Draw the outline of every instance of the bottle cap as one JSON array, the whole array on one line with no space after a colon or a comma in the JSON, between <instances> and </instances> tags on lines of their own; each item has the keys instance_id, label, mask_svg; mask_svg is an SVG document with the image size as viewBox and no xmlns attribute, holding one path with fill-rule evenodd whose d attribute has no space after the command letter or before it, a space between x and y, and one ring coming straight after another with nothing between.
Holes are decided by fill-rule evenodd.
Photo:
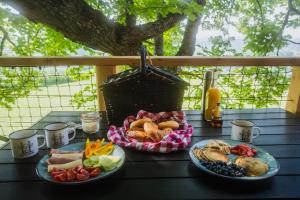
<instances>
[{"instance_id":1,"label":"bottle cap","mask_svg":"<svg viewBox=\"0 0 300 200\"><path fill-rule=\"evenodd\" d=\"M212 79L213 76L213 72L211 71L206 71L205 75L205 79Z\"/></svg>"}]
</instances>

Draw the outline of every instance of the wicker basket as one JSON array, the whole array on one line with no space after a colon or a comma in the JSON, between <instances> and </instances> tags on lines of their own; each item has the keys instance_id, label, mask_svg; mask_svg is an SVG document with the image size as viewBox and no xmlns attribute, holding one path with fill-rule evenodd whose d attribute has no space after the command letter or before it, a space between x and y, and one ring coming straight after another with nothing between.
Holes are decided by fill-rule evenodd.
<instances>
[{"instance_id":1,"label":"wicker basket","mask_svg":"<svg viewBox=\"0 0 300 200\"><path fill-rule=\"evenodd\" d=\"M115 125L120 126L128 115L136 115L139 110L146 110L150 112L173 111L177 111L181 110L184 92L188 84L180 78L168 72L148 64L146 64L146 51L145 47L141 47L141 67L132 70L128 70L121 73L110 76L106 82L101 87L104 97L108 121L110 125Z\"/></svg>"}]
</instances>

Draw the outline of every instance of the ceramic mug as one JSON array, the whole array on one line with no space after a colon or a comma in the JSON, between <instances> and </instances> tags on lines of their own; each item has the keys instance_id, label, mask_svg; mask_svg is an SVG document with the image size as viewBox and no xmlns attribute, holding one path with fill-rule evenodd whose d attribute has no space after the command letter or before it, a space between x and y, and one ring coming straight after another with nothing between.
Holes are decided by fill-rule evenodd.
<instances>
[{"instance_id":1,"label":"ceramic mug","mask_svg":"<svg viewBox=\"0 0 300 200\"><path fill-rule=\"evenodd\" d=\"M46 143L48 148L56 148L69 144L69 142L75 138L76 134L76 128L74 127L70 127L70 125L66 123L62 122L55 122L57 123L52 123L47 125L44 129L45 129ZM72 131L73 133L73 135L70 139L69 134Z\"/></svg>"},{"instance_id":2,"label":"ceramic mug","mask_svg":"<svg viewBox=\"0 0 300 200\"><path fill-rule=\"evenodd\" d=\"M260 133L260 129L259 127L255 127L255 125L253 122L245 120L235 120L231 122L232 124L232 126L231 139L236 140L238 140L244 142L252 143L253 139L258 137ZM256 130L256 134L254 136L254 130Z\"/></svg>"},{"instance_id":3,"label":"ceramic mug","mask_svg":"<svg viewBox=\"0 0 300 200\"><path fill-rule=\"evenodd\" d=\"M16 131L10 134L9 137L12 150L12 153L13 157L18 158L27 158L35 155L38 153L39 149L45 145L45 136L43 135L37 135L37 130L24 129L22 130ZM42 138L44 139L42 144L38 146L38 138Z\"/></svg>"}]
</instances>

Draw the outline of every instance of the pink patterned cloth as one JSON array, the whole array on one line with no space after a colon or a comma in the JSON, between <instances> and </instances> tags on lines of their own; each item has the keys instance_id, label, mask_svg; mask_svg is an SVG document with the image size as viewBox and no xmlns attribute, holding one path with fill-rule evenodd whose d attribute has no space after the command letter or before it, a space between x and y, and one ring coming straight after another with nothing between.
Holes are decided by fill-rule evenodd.
<instances>
[{"instance_id":1,"label":"pink patterned cloth","mask_svg":"<svg viewBox=\"0 0 300 200\"><path fill-rule=\"evenodd\" d=\"M113 125L109 128L107 135L108 139L114 143L119 145L123 147L128 147L136 149L141 151L156 152L166 153L183 149L189 146L191 142L191 137L193 133L193 127L187 123L186 118L184 112L180 111L164 112L156 113L152 113L142 110L140 110L135 118L134 116L129 116L125 119L123 127L117 127ZM175 120L181 124L180 129L175 130L171 133L164 137L161 141L156 143L154 142L140 142L136 140L131 138L127 138L126 134L126 130L128 130L130 126L130 123L138 119L147 118L151 118L154 122L158 123L162 121L171 120Z\"/></svg>"}]
</instances>

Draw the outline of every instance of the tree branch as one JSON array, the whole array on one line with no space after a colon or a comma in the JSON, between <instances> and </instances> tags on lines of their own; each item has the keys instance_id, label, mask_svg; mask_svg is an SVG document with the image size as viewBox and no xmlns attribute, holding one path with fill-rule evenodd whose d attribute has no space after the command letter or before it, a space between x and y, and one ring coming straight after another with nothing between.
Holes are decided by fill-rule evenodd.
<instances>
[{"instance_id":1,"label":"tree branch","mask_svg":"<svg viewBox=\"0 0 300 200\"><path fill-rule=\"evenodd\" d=\"M296 42L288 39L282 39L285 41L295 44L300 45L300 42Z\"/></svg>"},{"instance_id":2,"label":"tree branch","mask_svg":"<svg viewBox=\"0 0 300 200\"><path fill-rule=\"evenodd\" d=\"M136 24L136 16L130 13L129 11L129 7L132 6L133 6L134 3L133 0L126 0L126 26L130 27L134 27Z\"/></svg>"},{"instance_id":3,"label":"tree branch","mask_svg":"<svg viewBox=\"0 0 300 200\"><path fill-rule=\"evenodd\" d=\"M137 26L131 33L131 34L136 35L136 37L140 38L143 40L151 38L156 37L167 30L173 27L178 23L183 20L186 16L184 14L172 13L171 13L166 16L167 17L161 18L160 18L156 21ZM204 6L206 2L205 0L188 0L188 2L195 1L200 5Z\"/></svg>"},{"instance_id":4,"label":"tree branch","mask_svg":"<svg viewBox=\"0 0 300 200\"><path fill-rule=\"evenodd\" d=\"M109 19L101 12L92 8L83 0L64 1L58 0L37 0L33 1L29 0L6 0L6 3L18 10L19 12L30 20L35 22L39 22L47 25L62 33L66 37L76 42L78 42L89 47L113 54L117 52L117 50L112 48L118 45L117 36L120 33L116 31L122 30L121 25L115 23Z\"/></svg>"},{"instance_id":5,"label":"tree branch","mask_svg":"<svg viewBox=\"0 0 300 200\"><path fill-rule=\"evenodd\" d=\"M264 25L264 20L265 22L263 12L261 4L259 0L256 0L256 2L259 8L260 16L262 21L261 22L262 25Z\"/></svg>"},{"instance_id":6,"label":"tree branch","mask_svg":"<svg viewBox=\"0 0 300 200\"><path fill-rule=\"evenodd\" d=\"M288 7L288 10L285 16L285 18L282 24L281 28L278 33L277 35L281 35L280 36L282 39L282 34L288 22L290 13L290 4Z\"/></svg>"},{"instance_id":7,"label":"tree branch","mask_svg":"<svg viewBox=\"0 0 300 200\"><path fill-rule=\"evenodd\" d=\"M150 22L145 24L136 26L132 32L133 35L135 35L135 37L139 38L142 40L143 40L155 37L159 35L169 29L173 27L178 23L185 18L185 15L181 14L175 14L171 13L173 14L168 14L166 17L158 19L158 20L154 22Z\"/></svg>"},{"instance_id":8,"label":"tree branch","mask_svg":"<svg viewBox=\"0 0 300 200\"><path fill-rule=\"evenodd\" d=\"M12 45L14 45L12 46L16 48L16 44L13 42L9 36L8 32L6 31L4 27L0 26L0 30L3 34L3 40L5 37L5 41L6 40Z\"/></svg>"},{"instance_id":9,"label":"tree branch","mask_svg":"<svg viewBox=\"0 0 300 200\"><path fill-rule=\"evenodd\" d=\"M142 42L150 38L156 37L165 31L171 28L185 18L184 14L172 13L169 14L165 17L156 21L136 26L132 26L135 20L135 17L129 14L127 20L128 26L124 26L109 19L99 10L97 10L88 5L84 0L33 0L3 0L9 5L13 7L30 20L34 22L42 23L49 26L62 33L67 38L71 40L82 44L88 47L112 54L113 55L136 55ZM190 1L197 1L197 3L202 4L205 0L187 0ZM128 0L128 2L133 2L133 0Z\"/></svg>"},{"instance_id":10,"label":"tree branch","mask_svg":"<svg viewBox=\"0 0 300 200\"><path fill-rule=\"evenodd\" d=\"M155 42L154 49L154 54L158 56L163 56L164 52L163 50L164 46L164 42L163 33L154 38L154 44ZM162 18L161 14L158 13L157 17L158 19Z\"/></svg>"},{"instance_id":11,"label":"tree branch","mask_svg":"<svg viewBox=\"0 0 300 200\"><path fill-rule=\"evenodd\" d=\"M6 38L5 34L1 40L0 45L0 56L4 55L3 54L4 45Z\"/></svg>"},{"instance_id":12,"label":"tree branch","mask_svg":"<svg viewBox=\"0 0 300 200\"><path fill-rule=\"evenodd\" d=\"M295 8L292 2L292 0L289 0L289 6L291 11L299 15L300 15L300 10Z\"/></svg>"},{"instance_id":13,"label":"tree branch","mask_svg":"<svg viewBox=\"0 0 300 200\"><path fill-rule=\"evenodd\" d=\"M280 29L279 30L276 34L272 39L272 40L269 41L267 45L269 46L267 47L271 47L271 46L276 39L280 38L282 41L283 37L282 35L285 28L288 22L290 13L290 4L291 0L289 0L288 5L288 9L283 22ZM279 50L277 47L277 55L279 54ZM267 53L268 52L263 53L266 55Z\"/></svg>"},{"instance_id":14,"label":"tree branch","mask_svg":"<svg viewBox=\"0 0 300 200\"><path fill-rule=\"evenodd\" d=\"M198 30L199 26L201 22L202 15L198 15L196 19L194 21L190 20L188 20L186 25L183 39L179 50L176 55L178 56L182 56L184 55L188 56L192 56L195 50L196 37Z\"/></svg>"}]
</instances>

